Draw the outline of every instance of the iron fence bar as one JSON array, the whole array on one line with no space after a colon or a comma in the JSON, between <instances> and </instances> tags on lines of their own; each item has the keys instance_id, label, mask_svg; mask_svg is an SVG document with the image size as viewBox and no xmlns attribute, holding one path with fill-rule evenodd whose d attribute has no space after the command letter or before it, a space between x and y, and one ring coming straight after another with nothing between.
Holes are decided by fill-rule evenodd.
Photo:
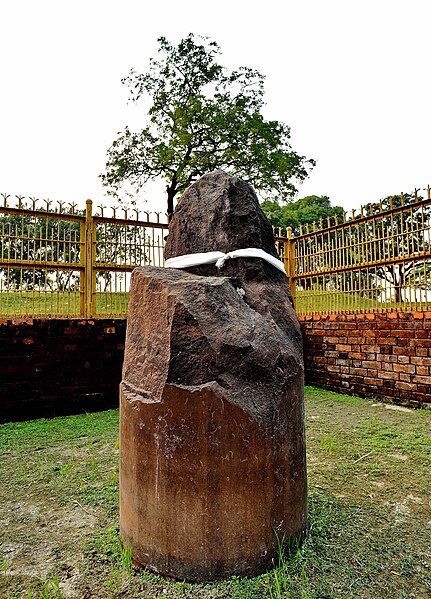
<instances>
[{"instance_id":1,"label":"iron fence bar","mask_svg":"<svg viewBox=\"0 0 431 599\"><path fill-rule=\"evenodd\" d=\"M369 215L356 217L341 223L336 224L329 227L323 227L317 230L304 233L294 237L295 240L300 239L304 239L308 237L312 237L323 233L340 231L353 226L363 225L371 221L377 221L383 218L393 217L396 213L404 213L408 210L412 210L419 209L425 206L431 206L431 199L425 199L413 203L373 213Z\"/></svg>"},{"instance_id":2,"label":"iron fence bar","mask_svg":"<svg viewBox=\"0 0 431 599\"><path fill-rule=\"evenodd\" d=\"M410 263L421 263L428 260L431 260L431 253L428 252L423 254L418 254L414 256L382 260L373 262L369 262L362 264L355 264L329 269L325 269L313 271L308 271L304 273L296 273L291 276L294 280L314 277L318 276L329 275L345 272L359 271L371 268Z\"/></svg>"},{"instance_id":3,"label":"iron fence bar","mask_svg":"<svg viewBox=\"0 0 431 599\"><path fill-rule=\"evenodd\" d=\"M20 216L24 215L27 216L33 216L45 219L69 220L78 222L82 221L83 223L85 220L85 215L74 214L66 212L53 212L41 210L34 209L20 208L14 208L10 207L0 206L0 213L13 214Z\"/></svg>"},{"instance_id":4,"label":"iron fence bar","mask_svg":"<svg viewBox=\"0 0 431 599\"><path fill-rule=\"evenodd\" d=\"M85 266L79 262L75 263L67 262L55 262L32 260L8 260L0 259L0 268L25 268L25 267L33 269L33 268L43 270L72 270L76 271L80 270L85 271Z\"/></svg>"},{"instance_id":5,"label":"iron fence bar","mask_svg":"<svg viewBox=\"0 0 431 599\"><path fill-rule=\"evenodd\" d=\"M104 217L106 216L93 215L93 222L97 223L120 224L128 226L138 226L152 228L156 228L168 230L169 225L166 223L157 223L150 221L127 219Z\"/></svg>"},{"instance_id":6,"label":"iron fence bar","mask_svg":"<svg viewBox=\"0 0 431 599\"><path fill-rule=\"evenodd\" d=\"M93 229L92 206L91 200L87 200L86 205L85 227L84 236L84 251L81 255L85 274L83 282L84 282L84 305L85 307L83 316L87 318L93 316L93 292L95 292L93 278Z\"/></svg>"}]
</instances>

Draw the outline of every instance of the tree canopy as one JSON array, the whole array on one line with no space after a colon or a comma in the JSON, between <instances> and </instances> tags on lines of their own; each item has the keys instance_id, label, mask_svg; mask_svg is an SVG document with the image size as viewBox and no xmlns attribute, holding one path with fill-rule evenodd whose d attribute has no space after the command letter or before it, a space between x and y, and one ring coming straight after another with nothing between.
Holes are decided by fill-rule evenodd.
<instances>
[{"instance_id":1,"label":"tree canopy","mask_svg":"<svg viewBox=\"0 0 431 599\"><path fill-rule=\"evenodd\" d=\"M338 206L332 206L328 196L323 196L311 195L285 205L280 205L277 201L269 200L265 200L261 205L263 210L268 218L274 226L284 228L291 227L294 235L298 235L300 226L315 223L319 224L322 219L324 226L327 226L327 221L328 217L333 218L336 214L338 218L342 223L344 211L342 207Z\"/></svg>"},{"instance_id":2,"label":"tree canopy","mask_svg":"<svg viewBox=\"0 0 431 599\"><path fill-rule=\"evenodd\" d=\"M134 132L127 127L118 136L107 152L106 172L100 177L111 194L119 196L121 192L137 193L148 181L162 179L166 182L167 210L171 215L175 197L206 172L221 168L250 182L259 193L279 201L289 200L296 191L295 184L305 179L315 162L295 152L290 145L290 128L284 123L274 120L266 120L261 113L264 103L264 77L257 71L245 66L230 72L218 63L220 49L218 43L190 34L175 47L164 37L159 38L159 57L150 59L148 72L139 73L132 69L122 81L130 89L130 100L137 102L145 98L151 100L144 126L140 131Z\"/></svg>"}]
</instances>

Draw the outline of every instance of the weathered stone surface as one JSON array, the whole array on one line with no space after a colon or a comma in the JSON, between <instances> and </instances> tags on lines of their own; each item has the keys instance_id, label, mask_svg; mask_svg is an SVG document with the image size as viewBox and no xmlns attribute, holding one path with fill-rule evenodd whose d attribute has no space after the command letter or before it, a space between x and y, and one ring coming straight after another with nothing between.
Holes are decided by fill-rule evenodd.
<instances>
[{"instance_id":1,"label":"weathered stone surface","mask_svg":"<svg viewBox=\"0 0 431 599\"><path fill-rule=\"evenodd\" d=\"M235 575L253 575L271 566L277 552L276 532L285 539L302 536L306 526L306 480L303 399L303 371L301 338L285 275L258 259L239 259L228 262L220 274L210 265L184 271L145 267L134 270L130 299L121 398L120 524L122 541L131 544L134 561L166 575L186 580L211 580ZM172 220L166 251L167 257L204 251L260 247L275 256L272 232L261 212L251 187L219 171L205 176L185 193Z\"/></svg>"},{"instance_id":2,"label":"weathered stone surface","mask_svg":"<svg viewBox=\"0 0 431 599\"><path fill-rule=\"evenodd\" d=\"M250 247L260 248L274 257L278 257L275 247L272 226L261 209L256 195L252 187L237 177L232 177L221 171L215 171L204 176L187 190L179 201L171 222L165 250L165 259L187 254L214 251L226 252ZM299 323L293 308L289 284L284 274L263 260L252 258L239 258L226 262L224 267L219 271L215 265L204 265L187 269L188 272L208 276L223 276L232 277L235 286L243 288L246 292L245 300L250 307L262 314L269 312L279 327L284 330L297 347L295 354L302 364L302 340Z\"/></svg>"}]
</instances>

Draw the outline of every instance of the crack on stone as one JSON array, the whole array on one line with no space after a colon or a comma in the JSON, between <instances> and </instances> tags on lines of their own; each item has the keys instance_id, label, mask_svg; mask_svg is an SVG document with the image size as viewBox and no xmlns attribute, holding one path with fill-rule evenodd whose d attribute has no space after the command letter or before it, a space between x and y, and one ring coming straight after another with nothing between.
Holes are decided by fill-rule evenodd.
<instances>
[{"instance_id":1,"label":"crack on stone","mask_svg":"<svg viewBox=\"0 0 431 599\"><path fill-rule=\"evenodd\" d=\"M153 394L145 390L134 385L128 381L122 380L120 384L122 393L128 402L132 404L136 402L139 402L147 404L154 403L159 403L162 401L160 399L156 399Z\"/></svg>"}]
</instances>

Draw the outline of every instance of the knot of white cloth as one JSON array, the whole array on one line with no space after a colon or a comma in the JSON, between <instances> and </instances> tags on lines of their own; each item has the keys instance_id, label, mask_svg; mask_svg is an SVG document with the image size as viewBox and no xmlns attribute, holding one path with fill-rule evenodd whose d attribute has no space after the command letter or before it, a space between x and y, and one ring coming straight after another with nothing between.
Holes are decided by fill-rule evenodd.
<instances>
[{"instance_id":1,"label":"knot of white cloth","mask_svg":"<svg viewBox=\"0 0 431 599\"><path fill-rule=\"evenodd\" d=\"M218 269L222 268L227 260L235 258L248 258L250 257L262 259L271 264L285 274L284 263L280 260L269 254L263 250L258 248L245 248L224 253L216 251L183 255L168 259L165 263L165 267L170 268L186 268L206 264L215 264Z\"/></svg>"},{"instance_id":2,"label":"knot of white cloth","mask_svg":"<svg viewBox=\"0 0 431 599\"><path fill-rule=\"evenodd\" d=\"M234 257L233 254L233 252L229 252L225 254L220 258L216 261L215 266L219 269L223 267L225 263L225 261Z\"/></svg>"}]
</instances>

